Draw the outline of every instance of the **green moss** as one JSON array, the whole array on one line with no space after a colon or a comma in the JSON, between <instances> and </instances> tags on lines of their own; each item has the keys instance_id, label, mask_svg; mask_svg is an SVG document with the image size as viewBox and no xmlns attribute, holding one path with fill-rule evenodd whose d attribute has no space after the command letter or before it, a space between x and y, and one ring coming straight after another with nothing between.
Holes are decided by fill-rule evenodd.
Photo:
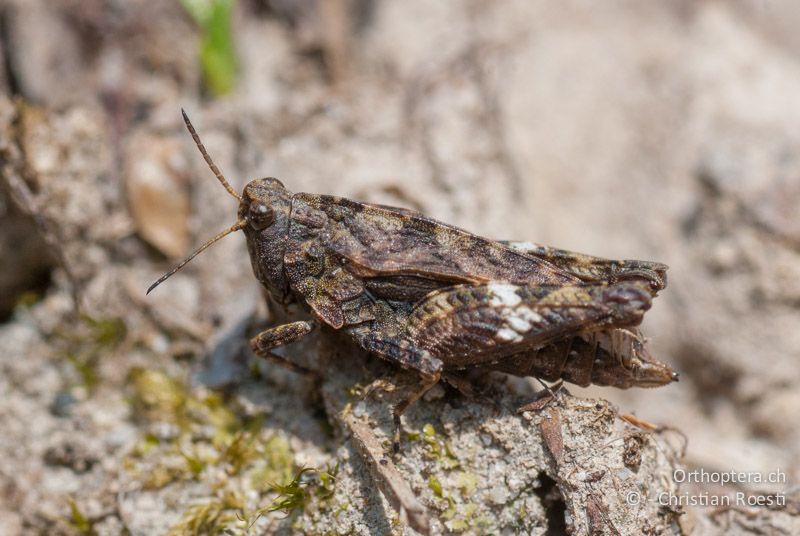
<instances>
[{"instance_id":1,"label":"green moss","mask_svg":"<svg viewBox=\"0 0 800 536\"><path fill-rule=\"evenodd\" d=\"M90 393L94 392L99 382L97 371L97 360L92 356L67 354L66 359L72 366L79 379L78 383L86 389Z\"/></svg>"},{"instance_id":2,"label":"green moss","mask_svg":"<svg viewBox=\"0 0 800 536\"><path fill-rule=\"evenodd\" d=\"M443 492L441 483L435 476L431 475L428 481L428 486L433 492L436 497L443 498Z\"/></svg>"},{"instance_id":3,"label":"green moss","mask_svg":"<svg viewBox=\"0 0 800 536\"><path fill-rule=\"evenodd\" d=\"M436 476L430 474L428 481L428 486L432 491L435 497L440 500L434 501L434 506L438 509L443 511L440 515L441 520L451 520L457 512L457 505L449 492L445 490L441 482Z\"/></svg>"},{"instance_id":4,"label":"green moss","mask_svg":"<svg viewBox=\"0 0 800 536\"><path fill-rule=\"evenodd\" d=\"M246 431L242 431L235 434L226 447L222 451L219 462L227 465L226 472L230 475L238 475L246 465L258 456L259 450L257 443L259 438L256 433Z\"/></svg>"},{"instance_id":5,"label":"green moss","mask_svg":"<svg viewBox=\"0 0 800 536\"><path fill-rule=\"evenodd\" d=\"M458 511L457 507L455 503L451 502L449 507L445 511L440 514L440 519L447 521L451 520L457 515Z\"/></svg>"},{"instance_id":6,"label":"green moss","mask_svg":"<svg viewBox=\"0 0 800 536\"><path fill-rule=\"evenodd\" d=\"M425 456L431 460L435 460L438 466L446 470L451 470L457 468L460 464L453 451L450 443L437 433L432 424L428 423L423 426L422 433L415 436L408 434L410 440L415 441L422 440L426 445L426 449Z\"/></svg>"},{"instance_id":7,"label":"green moss","mask_svg":"<svg viewBox=\"0 0 800 536\"><path fill-rule=\"evenodd\" d=\"M159 445L160 441L158 437L150 433L147 433L142 440L137 443L132 454L137 457L144 457Z\"/></svg>"},{"instance_id":8,"label":"green moss","mask_svg":"<svg viewBox=\"0 0 800 536\"><path fill-rule=\"evenodd\" d=\"M270 490L278 493L270 505L257 511L254 519L265 513L279 511L288 515L304 511L310 502L325 503L334 496L336 479L339 469L338 465L332 468L328 467L323 471L315 468L303 467L299 469L291 480L285 484L273 483Z\"/></svg>"},{"instance_id":9,"label":"green moss","mask_svg":"<svg viewBox=\"0 0 800 536\"><path fill-rule=\"evenodd\" d=\"M92 317L88 315L82 315L81 319L85 325L89 327L91 340L98 346L107 348L115 346L122 342L127 335L127 328L124 322L121 318L111 317Z\"/></svg>"},{"instance_id":10,"label":"green moss","mask_svg":"<svg viewBox=\"0 0 800 536\"><path fill-rule=\"evenodd\" d=\"M237 415L238 408L233 408L217 393L207 393L193 394L182 380L170 376L162 371L139 368L133 368L130 373L129 380L134 392L130 401L134 411L134 415L139 421L150 422L163 422L175 425L183 432L188 432L199 426L208 426L214 430L215 438L221 442L229 441L235 433L245 427L248 422Z\"/></svg>"},{"instance_id":11,"label":"green moss","mask_svg":"<svg viewBox=\"0 0 800 536\"><path fill-rule=\"evenodd\" d=\"M429 476L428 486L441 501L437 501L439 508L447 507L439 516L451 532L463 532L471 528L489 527L486 519L475 517L478 507L475 503L458 504L449 491L444 489L439 480L433 476ZM464 497L469 497L477 486L477 477L470 473L463 471L455 475L456 486Z\"/></svg>"},{"instance_id":12,"label":"green moss","mask_svg":"<svg viewBox=\"0 0 800 536\"><path fill-rule=\"evenodd\" d=\"M288 514L295 510L304 510L309 500L313 496L321 500L326 500L333 496L339 466L323 471L309 467L301 467L289 483L285 485L273 485L273 491L277 491L278 495L266 511L271 512L280 511Z\"/></svg>"},{"instance_id":13,"label":"green moss","mask_svg":"<svg viewBox=\"0 0 800 536\"><path fill-rule=\"evenodd\" d=\"M479 533L485 533L485 529L490 528L494 523L492 519L488 516L482 515L483 516L478 516L472 519L471 524L472 527L478 530Z\"/></svg>"},{"instance_id":14,"label":"green moss","mask_svg":"<svg viewBox=\"0 0 800 536\"><path fill-rule=\"evenodd\" d=\"M186 462L189 470L195 478L199 476L206 467L206 463L199 457L195 455L190 455L183 451L180 452Z\"/></svg>"},{"instance_id":15,"label":"green moss","mask_svg":"<svg viewBox=\"0 0 800 536\"><path fill-rule=\"evenodd\" d=\"M176 426L177 435L166 440L161 440L150 432L137 443L126 463L126 469L147 488L159 488L182 480L203 480L212 489L224 489L227 482L206 480L205 472L208 467L223 469L209 474L233 477L246 473L247 483L265 477L287 479L294 469L293 454L286 440L264 430L264 415L246 416L235 400L229 402L216 393L208 393L205 389L190 390L184 382L161 371L135 367L129 374L133 393L130 399L135 418L145 426L156 423L166 423Z\"/></svg>"},{"instance_id":16,"label":"green moss","mask_svg":"<svg viewBox=\"0 0 800 536\"><path fill-rule=\"evenodd\" d=\"M66 389L78 386L83 387L90 394L94 391L99 383L99 376L97 370L101 358L110 350L118 346L127 337L127 328L122 319L111 317L93 317L86 315L81 315L79 324L73 324L54 332L54 345L72 366L75 378L67 381Z\"/></svg>"},{"instance_id":17,"label":"green moss","mask_svg":"<svg viewBox=\"0 0 800 536\"><path fill-rule=\"evenodd\" d=\"M295 469L293 452L288 442L283 436L273 435L264 441L258 453L260 460L250 478L253 487L262 492L270 490L273 482L285 482L291 478Z\"/></svg>"},{"instance_id":18,"label":"green moss","mask_svg":"<svg viewBox=\"0 0 800 536\"><path fill-rule=\"evenodd\" d=\"M164 464L158 464L153 467L148 468L146 472L139 473L135 469L131 470L136 474L143 489L150 490L155 490L163 488L177 481L188 479L192 474L184 467L180 467Z\"/></svg>"},{"instance_id":19,"label":"green moss","mask_svg":"<svg viewBox=\"0 0 800 536\"><path fill-rule=\"evenodd\" d=\"M446 526L453 532L463 532L470 528L475 526L474 519L475 512L477 511L477 505L473 503L468 503L457 509L454 505L440 517L444 518L448 514Z\"/></svg>"},{"instance_id":20,"label":"green moss","mask_svg":"<svg viewBox=\"0 0 800 536\"><path fill-rule=\"evenodd\" d=\"M126 459L124 467L143 487L152 489L190 480L199 481L213 498L187 508L178 523L173 527L172 534L218 534L233 531L247 531L262 515L272 512L282 512L290 516L301 512L333 508L338 467L323 469L297 468L289 441L285 436L265 428L266 415L246 416L236 399L228 399L204 389L190 389L185 382L162 371L138 368L130 372L131 402L135 417L145 430L161 430L150 425L165 423L173 425L162 438L150 433L144 434ZM265 506L254 510L254 502Z\"/></svg>"},{"instance_id":21,"label":"green moss","mask_svg":"<svg viewBox=\"0 0 800 536\"><path fill-rule=\"evenodd\" d=\"M222 534L231 534L233 527L242 530L246 527L246 521L240 516L244 506L244 502L241 497L230 494L219 499L192 506L185 511L180 521L170 528L167 536L205 535L210 536Z\"/></svg>"},{"instance_id":22,"label":"green moss","mask_svg":"<svg viewBox=\"0 0 800 536\"><path fill-rule=\"evenodd\" d=\"M338 505L336 509L333 514L335 519L338 519L340 515L344 512L348 511L350 507L350 503L345 501Z\"/></svg>"},{"instance_id":23,"label":"green moss","mask_svg":"<svg viewBox=\"0 0 800 536\"><path fill-rule=\"evenodd\" d=\"M190 397L188 407L191 418L197 422L213 427L215 431L215 439L219 441L228 441L237 433L244 429L251 429L251 425L260 430L263 421L261 415L250 419L242 414L242 408L235 402L226 401L219 393L209 393L198 397Z\"/></svg>"},{"instance_id":24,"label":"green moss","mask_svg":"<svg viewBox=\"0 0 800 536\"><path fill-rule=\"evenodd\" d=\"M470 497L478 485L478 479L476 475L465 471L460 471L455 478L456 486L460 489L463 497Z\"/></svg>"},{"instance_id":25,"label":"green moss","mask_svg":"<svg viewBox=\"0 0 800 536\"><path fill-rule=\"evenodd\" d=\"M273 500L272 504L265 509L266 512L280 511L288 515L295 510L304 510L309 497L307 489L309 482L303 477L307 473L314 472L313 468L304 467L299 470L291 481L284 485L276 484L272 484L272 490L277 492L278 496Z\"/></svg>"},{"instance_id":26,"label":"green moss","mask_svg":"<svg viewBox=\"0 0 800 536\"><path fill-rule=\"evenodd\" d=\"M335 492L335 485L339 470L338 462L334 467L329 467L324 471L318 471L319 487L317 491L317 495L322 501L326 501L331 498L332 498Z\"/></svg>"},{"instance_id":27,"label":"green moss","mask_svg":"<svg viewBox=\"0 0 800 536\"><path fill-rule=\"evenodd\" d=\"M70 525L80 534L84 536L94 536L96 533L93 527L93 523L86 517L80 509L75 501L72 497L68 497L67 499L70 509L71 516L70 517Z\"/></svg>"},{"instance_id":28,"label":"green moss","mask_svg":"<svg viewBox=\"0 0 800 536\"><path fill-rule=\"evenodd\" d=\"M134 395L131 401L136 417L140 420L154 422L165 422L183 427L188 425L187 402L189 396L185 384L161 371L139 368L135 368L130 371L129 379L134 391Z\"/></svg>"},{"instance_id":29,"label":"green moss","mask_svg":"<svg viewBox=\"0 0 800 536\"><path fill-rule=\"evenodd\" d=\"M467 521L462 519L458 519L450 522L449 525L450 530L457 533L463 532L469 528L469 525Z\"/></svg>"}]
</instances>

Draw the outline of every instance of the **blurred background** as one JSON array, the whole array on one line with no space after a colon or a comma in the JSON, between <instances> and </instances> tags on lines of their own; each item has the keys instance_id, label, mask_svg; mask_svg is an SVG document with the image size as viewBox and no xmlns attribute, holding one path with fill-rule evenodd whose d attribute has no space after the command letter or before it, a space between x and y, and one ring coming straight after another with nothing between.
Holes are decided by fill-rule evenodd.
<instances>
[{"instance_id":1,"label":"blurred background","mask_svg":"<svg viewBox=\"0 0 800 536\"><path fill-rule=\"evenodd\" d=\"M157 515L162 495L130 495L127 514L109 506L134 482L153 477L153 489L182 476L167 463L148 461L146 452L164 443L147 411L172 411L173 427L247 425L261 414L214 398L216 392L233 389L250 362L224 353L260 306L242 236L225 238L147 298L146 286L198 244L234 222L236 204L212 177L182 124L180 109L185 108L214 160L237 190L253 177L276 176L292 191L333 194L412 208L487 237L531 241L606 257L662 261L670 266L669 283L643 324L656 356L681 372L681 383L654 390L572 389L574 393L603 397L643 419L681 429L688 438L686 467L722 471L783 471L789 488L800 479L800 107L800 7L792 0L556 2L508 0L1 0L0 13L0 532L117 532L127 523L162 533L176 518ZM320 466L332 437L311 403L289 389L297 380L279 374L264 403L269 407L272 448ZM291 470L277 458L273 480ZM83 302L83 316L74 316L73 296Z\"/></svg>"}]
</instances>

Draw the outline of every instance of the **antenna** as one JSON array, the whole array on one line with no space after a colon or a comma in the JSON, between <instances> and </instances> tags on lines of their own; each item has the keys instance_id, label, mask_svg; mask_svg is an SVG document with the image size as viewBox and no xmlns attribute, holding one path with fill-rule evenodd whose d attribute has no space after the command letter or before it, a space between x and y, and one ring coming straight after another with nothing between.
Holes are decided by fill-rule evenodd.
<instances>
[{"instance_id":1,"label":"antenna","mask_svg":"<svg viewBox=\"0 0 800 536\"><path fill-rule=\"evenodd\" d=\"M247 224L246 221L238 221L235 225L217 235L202 245L177 266L161 277L150 286L145 294L148 294L158 286L178 271L200 253L217 241L231 233L242 229Z\"/></svg>"},{"instance_id":2,"label":"antenna","mask_svg":"<svg viewBox=\"0 0 800 536\"><path fill-rule=\"evenodd\" d=\"M204 159L217 179L229 193L241 202L242 198L241 195L236 192L227 181L219 169L214 163L200 139L187 114L182 107L181 111L185 124Z\"/></svg>"}]
</instances>

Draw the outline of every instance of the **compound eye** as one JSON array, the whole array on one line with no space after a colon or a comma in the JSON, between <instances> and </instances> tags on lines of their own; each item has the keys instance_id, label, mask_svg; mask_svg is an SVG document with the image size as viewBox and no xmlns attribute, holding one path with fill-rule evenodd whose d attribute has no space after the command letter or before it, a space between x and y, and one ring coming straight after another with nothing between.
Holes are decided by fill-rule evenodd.
<instances>
[{"instance_id":1,"label":"compound eye","mask_svg":"<svg viewBox=\"0 0 800 536\"><path fill-rule=\"evenodd\" d=\"M252 201L249 208L249 222L252 228L257 231L261 231L270 225L274 220L274 212L272 208L259 201Z\"/></svg>"}]
</instances>

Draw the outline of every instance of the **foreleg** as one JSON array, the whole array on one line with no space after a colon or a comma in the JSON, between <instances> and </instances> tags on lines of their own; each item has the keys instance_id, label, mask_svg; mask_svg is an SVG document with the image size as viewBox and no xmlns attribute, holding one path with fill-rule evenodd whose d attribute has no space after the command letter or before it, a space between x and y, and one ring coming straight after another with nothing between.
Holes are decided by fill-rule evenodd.
<instances>
[{"instance_id":1,"label":"foreleg","mask_svg":"<svg viewBox=\"0 0 800 536\"><path fill-rule=\"evenodd\" d=\"M273 352L273 349L296 341L308 335L315 328L315 323L311 321L297 321L271 328L261 332L250 340L250 346L253 352L258 356L294 372L309 376L316 376L315 372L307 368L297 364Z\"/></svg>"}]
</instances>

